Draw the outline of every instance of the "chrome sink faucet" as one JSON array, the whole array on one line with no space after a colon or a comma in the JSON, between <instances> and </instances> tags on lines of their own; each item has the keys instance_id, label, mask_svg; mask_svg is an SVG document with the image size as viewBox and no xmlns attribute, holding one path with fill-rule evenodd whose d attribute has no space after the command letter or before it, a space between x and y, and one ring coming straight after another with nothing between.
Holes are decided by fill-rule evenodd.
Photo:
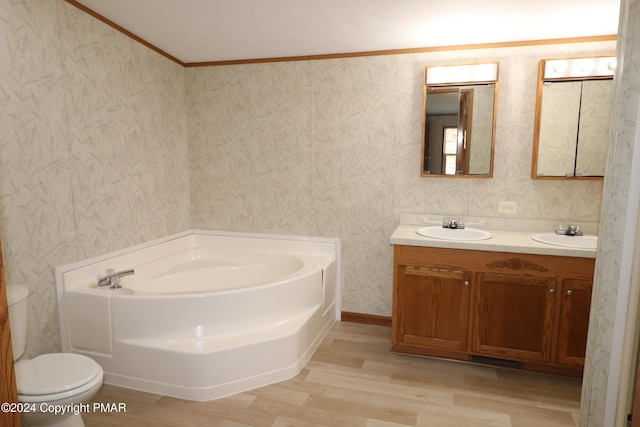
<instances>
[{"instance_id":1,"label":"chrome sink faucet","mask_svg":"<svg viewBox=\"0 0 640 427\"><path fill-rule=\"evenodd\" d=\"M97 285L101 287L104 286L110 286L111 289L117 289L122 287L120 284L120 278L124 276L131 275L135 273L134 269L124 270L116 273L114 269L106 269L105 275L99 276Z\"/></svg>"},{"instance_id":2,"label":"chrome sink faucet","mask_svg":"<svg viewBox=\"0 0 640 427\"><path fill-rule=\"evenodd\" d=\"M449 220L449 218L445 218L443 221L443 225L442 226L443 228L456 229L463 229L465 228L464 221L463 219L457 220L453 218Z\"/></svg>"},{"instance_id":3,"label":"chrome sink faucet","mask_svg":"<svg viewBox=\"0 0 640 427\"><path fill-rule=\"evenodd\" d=\"M568 225L566 229L561 226L556 230L556 234L558 235L575 236L582 236L583 232L581 231L580 226L576 226Z\"/></svg>"}]
</instances>

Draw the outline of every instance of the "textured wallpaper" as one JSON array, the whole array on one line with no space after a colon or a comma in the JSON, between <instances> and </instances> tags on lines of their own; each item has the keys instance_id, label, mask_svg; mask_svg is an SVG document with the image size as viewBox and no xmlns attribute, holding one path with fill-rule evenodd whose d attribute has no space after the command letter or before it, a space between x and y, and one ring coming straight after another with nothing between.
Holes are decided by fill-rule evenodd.
<instances>
[{"instance_id":1,"label":"textured wallpaper","mask_svg":"<svg viewBox=\"0 0 640 427\"><path fill-rule=\"evenodd\" d=\"M621 4L621 34L617 53L618 66L614 89L613 122L604 187L602 214L605 219L602 223L596 264L583 387L580 426L591 427L626 425L626 401L618 395L616 385L629 381L623 366L621 337L625 334L626 313L632 288L638 286L637 264L638 240L638 202L640 198L640 166L638 162L640 98L640 58L637 54L640 50L640 2L636 0L623 0ZM629 363L633 364L632 375L635 369L636 357L634 352ZM630 320L630 329L638 327ZM631 333L632 337L637 335L637 330ZM634 339L627 336L627 341Z\"/></svg>"},{"instance_id":2,"label":"textured wallpaper","mask_svg":"<svg viewBox=\"0 0 640 427\"><path fill-rule=\"evenodd\" d=\"M60 341L53 269L57 266L190 228L189 172L185 101L184 69L60 0L0 1L0 124L0 235L2 239L7 282L24 284L31 290L27 354L32 355L59 350Z\"/></svg>"},{"instance_id":3,"label":"textured wallpaper","mask_svg":"<svg viewBox=\"0 0 640 427\"><path fill-rule=\"evenodd\" d=\"M59 347L58 322L52 268L66 259L74 258L76 254L69 144L66 131L67 119L62 81L64 72L60 51L57 17L60 2L44 1L0 2L0 77L0 218L0 226L7 283L24 283L31 291L31 301L28 351L36 354Z\"/></svg>"},{"instance_id":4,"label":"textured wallpaper","mask_svg":"<svg viewBox=\"0 0 640 427\"><path fill-rule=\"evenodd\" d=\"M411 212L496 218L499 200L518 202L518 218L525 220L548 220L555 224L569 221L598 223L602 182L531 181L530 176L538 60L542 59L614 53L614 42L461 51L187 69L187 96L191 166L192 212L194 227L205 228L318 235L343 239L343 310L387 316L391 315L392 249L388 240L402 213ZM494 178L490 179L447 178L420 178L422 87L423 70L426 65L451 64L500 61Z\"/></svg>"},{"instance_id":5,"label":"textured wallpaper","mask_svg":"<svg viewBox=\"0 0 640 427\"><path fill-rule=\"evenodd\" d=\"M77 237L78 257L82 259L190 228L189 167L185 97L184 68L170 61L66 3L59 20L64 69L65 109L68 120L67 138L70 149L70 161Z\"/></svg>"}]
</instances>

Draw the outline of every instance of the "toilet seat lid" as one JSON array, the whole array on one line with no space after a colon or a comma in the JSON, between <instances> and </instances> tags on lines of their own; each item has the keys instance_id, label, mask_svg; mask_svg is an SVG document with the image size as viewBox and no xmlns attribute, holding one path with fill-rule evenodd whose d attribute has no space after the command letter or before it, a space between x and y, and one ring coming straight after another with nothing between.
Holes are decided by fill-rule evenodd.
<instances>
[{"instance_id":1,"label":"toilet seat lid","mask_svg":"<svg viewBox=\"0 0 640 427\"><path fill-rule=\"evenodd\" d=\"M23 395L47 395L72 390L88 383L100 373L101 368L95 361L86 356L70 353L55 353L41 355L16 365L15 369L18 394Z\"/></svg>"}]
</instances>

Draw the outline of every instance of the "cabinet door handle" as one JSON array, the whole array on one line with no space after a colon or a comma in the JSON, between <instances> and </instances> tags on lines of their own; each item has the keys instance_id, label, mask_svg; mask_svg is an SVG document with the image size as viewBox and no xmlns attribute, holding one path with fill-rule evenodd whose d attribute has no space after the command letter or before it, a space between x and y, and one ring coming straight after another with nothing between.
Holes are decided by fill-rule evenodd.
<instances>
[{"instance_id":1,"label":"cabinet door handle","mask_svg":"<svg viewBox=\"0 0 640 427\"><path fill-rule=\"evenodd\" d=\"M570 290L567 290L566 294L567 296L571 296L573 294L573 290L569 289Z\"/></svg>"},{"instance_id":2,"label":"cabinet door handle","mask_svg":"<svg viewBox=\"0 0 640 427\"><path fill-rule=\"evenodd\" d=\"M555 295L556 291L556 290L552 288L552 289L549 290L549 294L551 295Z\"/></svg>"},{"instance_id":3,"label":"cabinet door handle","mask_svg":"<svg viewBox=\"0 0 640 427\"><path fill-rule=\"evenodd\" d=\"M464 281L464 287L469 287L470 285L468 281Z\"/></svg>"}]
</instances>

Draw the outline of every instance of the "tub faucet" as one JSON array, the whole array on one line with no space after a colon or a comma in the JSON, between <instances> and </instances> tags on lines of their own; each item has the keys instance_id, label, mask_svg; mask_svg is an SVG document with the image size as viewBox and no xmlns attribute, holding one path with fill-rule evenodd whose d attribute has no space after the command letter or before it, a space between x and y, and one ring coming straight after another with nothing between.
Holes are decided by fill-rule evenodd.
<instances>
[{"instance_id":1,"label":"tub faucet","mask_svg":"<svg viewBox=\"0 0 640 427\"><path fill-rule=\"evenodd\" d=\"M111 289L117 289L122 287L120 284L120 278L124 276L131 275L135 273L134 269L124 270L116 273L114 269L107 269L104 275L100 276L98 279L98 286L110 286Z\"/></svg>"}]
</instances>

